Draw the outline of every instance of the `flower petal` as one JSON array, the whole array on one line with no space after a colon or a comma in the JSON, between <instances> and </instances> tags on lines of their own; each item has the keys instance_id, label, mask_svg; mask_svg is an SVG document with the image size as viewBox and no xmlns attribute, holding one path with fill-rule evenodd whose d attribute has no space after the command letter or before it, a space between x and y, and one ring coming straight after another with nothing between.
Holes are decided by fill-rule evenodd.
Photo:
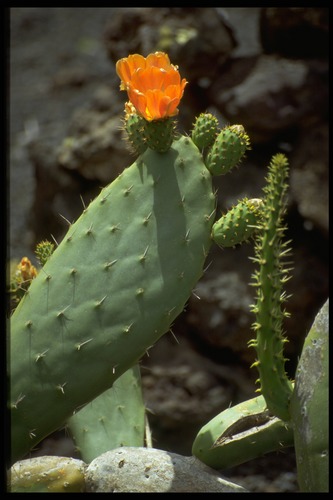
<instances>
[{"instance_id":1,"label":"flower petal","mask_svg":"<svg viewBox=\"0 0 333 500\"><path fill-rule=\"evenodd\" d=\"M133 75L138 68L146 68L146 61L144 57L138 54L134 54L124 58L120 59L116 64L116 71L122 82L126 86L131 80Z\"/></svg>"},{"instance_id":2,"label":"flower petal","mask_svg":"<svg viewBox=\"0 0 333 500\"><path fill-rule=\"evenodd\" d=\"M128 96L130 101L140 115L149 121L162 119L178 114L177 108L182 97L187 82L185 78L181 79L179 72L177 67L171 64L167 54L163 52L156 52L148 55L146 58L138 54L134 54L130 55L126 58L120 59L116 64L116 71L121 80L121 84L120 88L127 90Z\"/></svg>"},{"instance_id":3,"label":"flower petal","mask_svg":"<svg viewBox=\"0 0 333 500\"><path fill-rule=\"evenodd\" d=\"M162 68L167 69L169 69L171 65L169 58L167 54L162 52L154 52L156 53L149 54L146 59L147 66L153 66Z\"/></svg>"}]
</instances>

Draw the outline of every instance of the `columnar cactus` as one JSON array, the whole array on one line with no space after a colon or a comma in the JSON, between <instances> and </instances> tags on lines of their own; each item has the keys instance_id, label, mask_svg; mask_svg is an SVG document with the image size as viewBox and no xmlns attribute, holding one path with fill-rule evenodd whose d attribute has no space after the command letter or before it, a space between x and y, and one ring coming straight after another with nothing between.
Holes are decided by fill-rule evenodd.
<instances>
[{"instance_id":1,"label":"columnar cactus","mask_svg":"<svg viewBox=\"0 0 333 500\"><path fill-rule=\"evenodd\" d=\"M199 432L193 443L192 453L212 467L220 469L227 468L281 447L294 445L296 450L299 483L302 492L328 491L328 394L327 315L323 309L314 324L305 342L297 370L295 383L289 380L284 368L283 346L286 341L283 330L283 320L288 314L282 306L287 299L283 286L289 278L285 258L289 253L288 242L283 241L284 226L283 217L285 212L288 171L288 162L284 155L278 154L273 157L268 169L267 184L264 188L265 197L261 205L260 215L255 223L255 255L253 259L260 268L254 275L254 285L257 289L256 304L251 308L257 317L253 327L257 337L249 342L249 346L256 349L258 359L253 365L258 368L261 396L227 409L206 424ZM213 226L222 232L217 234L217 241L222 247L224 227L232 216L232 211Z\"/></svg>"},{"instance_id":2,"label":"columnar cactus","mask_svg":"<svg viewBox=\"0 0 333 500\"><path fill-rule=\"evenodd\" d=\"M264 208L262 212L262 219L256 241L254 261L259 264L259 270L254 275L254 285L257 291L256 303L252 309L256 316L256 322L252 325L256 333L256 338L248 343L257 350L258 360L252 365L257 367L260 375L260 389L265 398L268 407L273 414L286 421L290 419L289 409L290 399L292 392L292 385L285 372L284 365L283 346L287 340L283 334L283 320L288 314L282 307L287 297L283 288L285 282L289 279L288 274L289 269L284 266L284 259L289 253L288 242L283 241L283 218L285 210L288 170L288 163L286 157L282 154L276 154L270 163L267 179L267 184L264 188L265 196Z\"/></svg>"}]
</instances>

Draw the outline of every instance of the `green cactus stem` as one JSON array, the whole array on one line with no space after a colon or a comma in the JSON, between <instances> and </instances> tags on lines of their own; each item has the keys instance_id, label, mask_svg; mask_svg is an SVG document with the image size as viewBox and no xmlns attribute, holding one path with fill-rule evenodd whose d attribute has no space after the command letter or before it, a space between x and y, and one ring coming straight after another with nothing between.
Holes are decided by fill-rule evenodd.
<instances>
[{"instance_id":1,"label":"green cactus stem","mask_svg":"<svg viewBox=\"0 0 333 500\"><path fill-rule=\"evenodd\" d=\"M32 283L11 318L8 363L10 382L10 400L12 441L11 445L12 461L19 460L46 436L66 423L73 413L111 387L114 381L135 364L158 339L169 330L173 321L182 311L203 271L205 260L211 244L211 229L215 213L215 198L212 187L212 179L197 148L187 136L175 141L169 151L163 154L148 149L91 203L76 222L70 226L66 235Z\"/></svg>"},{"instance_id":2,"label":"green cactus stem","mask_svg":"<svg viewBox=\"0 0 333 500\"><path fill-rule=\"evenodd\" d=\"M270 452L293 445L293 428L268 412L264 396L259 396L224 410L201 428L193 443L192 454L209 466L216 469L226 469L241 464Z\"/></svg>"},{"instance_id":3,"label":"green cactus stem","mask_svg":"<svg viewBox=\"0 0 333 500\"><path fill-rule=\"evenodd\" d=\"M212 237L215 243L222 247L232 247L236 245L247 241L254 235L261 216L261 208L264 200L259 199L249 199L245 198L240 201L218 220L214 224L212 230Z\"/></svg>"},{"instance_id":4,"label":"green cactus stem","mask_svg":"<svg viewBox=\"0 0 333 500\"><path fill-rule=\"evenodd\" d=\"M104 452L123 446L135 446L140 447L144 446L145 436L145 408L142 395L140 369L136 364L115 381L112 387L103 393L70 418L68 422L68 427L83 461L89 463Z\"/></svg>"},{"instance_id":5,"label":"green cactus stem","mask_svg":"<svg viewBox=\"0 0 333 500\"><path fill-rule=\"evenodd\" d=\"M295 440L295 446L299 487L302 492L329 492L329 394L328 355L329 347L328 343L329 323L329 301L327 300L317 315L311 328L305 340L295 377L295 388L291 400L290 411L294 428Z\"/></svg>"},{"instance_id":6,"label":"green cactus stem","mask_svg":"<svg viewBox=\"0 0 333 500\"><path fill-rule=\"evenodd\" d=\"M259 271L255 272L253 286L257 288L256 304L251 308L257 317L253 327L257 337L249 342L249 346L255 348L257 352L257 361L251 366L256 366L259 372L261 388L260 389L272 414L287 422L290 418L289 407L290 399L292 392L292 385L286 374L284 367L286 361L283 355L283 347L286 340L282 331L282 322L287 313L281 306L287 298L283 290L283 285L289 278L287 274L289 270L283 266L283 258L290 252L286 247L289 242L282 242L284 228L282 222L285 209L288 171L288 162L284 154L278 154L273 157L269 167L266 186L264 187L265 197L262 213L262 221L259 226L255 242L255 255L253 259L259 266Z\"/></svg>"}]
</instances>

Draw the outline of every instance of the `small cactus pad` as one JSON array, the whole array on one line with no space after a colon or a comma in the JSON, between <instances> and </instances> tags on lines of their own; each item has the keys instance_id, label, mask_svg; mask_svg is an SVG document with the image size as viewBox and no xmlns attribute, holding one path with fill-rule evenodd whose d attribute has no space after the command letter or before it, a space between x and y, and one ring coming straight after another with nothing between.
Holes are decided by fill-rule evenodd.
<instances>
[{"instance_id":1,"label":"small cactus pad","mask_svg":"<svg viewBox=\"0 0 333 500\"><path fill-rule=\"evenodd\" d=\"M201 150L210 146L213 144L218 134L219 127L219 123L216 117L209 113L201 113L196 119L192 132L192 140L197 147Z\"/></svg>"},{"instance_id":2,"label":"small cactus pad","mask_svg":"<svg viewBox=\"0 0 333 500\"><path fill-rule=\"evenodd\" d=\"M246 241L253 236L261 214L260 208L264 202L260 199L243 199L235 206L214 223L212 230L212 239L221 247L231 247Z\"/></svg>"},{"instance_id":3,"label":"small cactus pad","mask_svg":"<svg viewBox=\"0 0 333 500\"><path fill-rule=\"evenodd\" d=\"M8 474L8 489L10 493L32 493L36 492L41 493L60 493L85 492L85 473L87 465L80 460L65 457L51 456L41 456L35 458L23 460L16 463L12 466Z\"/></svg>"},{"instance_id":4,"label":"small cactus pad","mask_svg":"<svg viewBox=\"0 0 333 500\"><path fill-rule=\"evenodd\" d=\"M206 165L212 175L223 175L239 164L240 161L249 147L249 138L242 125L232 125L224 128L221 131L218 135L207 156Z\"/></svg>"}]
</instances>

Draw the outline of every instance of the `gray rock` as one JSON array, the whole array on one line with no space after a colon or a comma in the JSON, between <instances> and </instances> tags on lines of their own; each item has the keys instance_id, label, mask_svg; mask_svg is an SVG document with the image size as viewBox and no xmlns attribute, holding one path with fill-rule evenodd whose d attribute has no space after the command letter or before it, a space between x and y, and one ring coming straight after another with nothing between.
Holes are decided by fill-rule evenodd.
<instances>
[{"instance_id":1,"label":"gray rock","mask_svg":"<svg viewBox=\"0 0 333 500\"><path fill-rule=\"evenodd\" d=\"M208 467L192 456L187 457L157 449L149 448L121 447L105 453L93 460L88 467L86 474L86 486L88 492L129 492L133 493L144 492L247 492L244 488L227 480L219 475L218 472Z\"/></svg>"},{"instance_id":2,"label":"gray rock","mask_svg":"<svg viewBox=\"0 0 333 500\"><path fill-rule=\"evenodd\" d=\"M251 143L264 142L277 135L280 131L299 124L310 123L319 116L323 116L327 107L327 87L326 78L327 70L326 63L311 64L301 60L291 60L273 55L261 55L255 65L244 80L231 88L225 90L224 81L226 74L216 80L212 88L212 93L215 105L226 118L234 123L242 123L251 138ZM245 65L240 58L241 68ZM237 71L234 66L233 71Z\"/></svg>"}]
</instances>

